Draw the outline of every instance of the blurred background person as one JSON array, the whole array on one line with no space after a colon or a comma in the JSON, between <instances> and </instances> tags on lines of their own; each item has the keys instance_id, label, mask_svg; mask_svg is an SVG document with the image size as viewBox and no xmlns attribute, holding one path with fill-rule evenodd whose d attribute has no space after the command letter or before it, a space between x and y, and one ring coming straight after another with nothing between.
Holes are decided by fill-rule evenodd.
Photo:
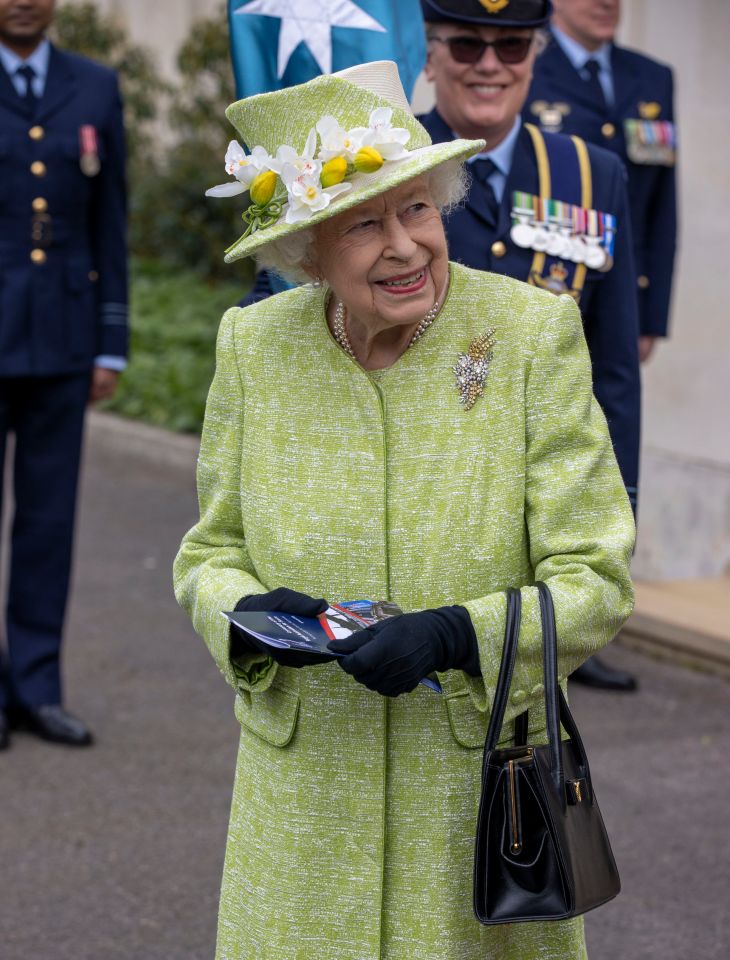
<instances>
[{"instance_id":1,"label":"blurred background person","mask_svg":"<svg viewBox=\"0 0 730 960\"><path fill-rule=\"evenodd\" d=\"M676 137L674 118L673 74L670 68L645 55L619 46L614 42L620 14L620 0L554 0L550 42L535 64L533 80L524 112L525 119L540 125L542 129L577 135L610 150L622 159L628 172L628 188L634 243L640 328L640 355L643 362L650 356L658 337L667 337L677 233L677 198L675 169Z\"/></svg>"},{"instance_id":2,"label":"blurred background person","mask_svg":"<svg viewBox=\"0 0 730 960\"><path fill-rule=\"evenodd\" d=\"M127 350L126 209L124 132L121 100L115 73L91 61L55 48L45 36L54 14L54 0L0 0L0 127L4 149L0 150L0 266L3 282L0 310L0 464L4 462L8 435L14 434L14 510L10 548L5 650L0 663L0 749L8 746L11 727L23 727L48 740L78 747L92 743L92 735L83 722L63 709L60 669L60 647L70 576L76 495L86 404L112 396Z\"/></svg>"},{"instance_id":3,"label":"blurred background person","mask_svg":"<svg viewBox=\"0 0 730 960\"><path fill-rule=\"evenodd\" d=\"M629 497L636 504L640 433L640 378L637 347L638 323L630 224L624 174L619 161L606 151L574 142L569 137L527 129L521 117L535 62L544 41L542 31L551 12L548 0L513 0L508 4L486 6L478 0L422 0L428 45L426 76L433 84L436 107L420 119L436 143L462 136L487 140L487 150L467 163L473 179L464 204L445 219L450 256L472 267L508 275L559 294L568 292L579 302L592 363L595 394L606 415L614 447ZM557 217L570 215L568 204L586 212L579 222L598 224L605 213L616 218L615 241L596 268L575 260L569 246L553 247L560 235L549 236L539 219L552 207ZM593 656L572 677L591 686L628 691L636 688L635 678ZM572 244L592 241L588 225L584 235L574 234Z\"/></svg>"}]
</instances>

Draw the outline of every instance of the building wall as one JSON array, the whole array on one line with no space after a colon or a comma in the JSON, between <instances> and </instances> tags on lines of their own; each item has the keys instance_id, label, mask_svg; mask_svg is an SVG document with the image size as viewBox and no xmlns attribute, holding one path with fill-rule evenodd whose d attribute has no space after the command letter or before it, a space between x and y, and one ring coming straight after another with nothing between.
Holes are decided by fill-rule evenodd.
<instances>
[{"instance_id":1,"label":"building wall","mask_svg":"<svg viewBox=\"0 0 730 960\"><path fill-rule=\"evenodd\" d=\"M730 67L726 39L730 35L730 2L723 0L624 0L621 41L675 66L680 143L681 238L670 340L662 343L645 369L643 456L638 547L635 559L635 574L647 579L713 575L730 570L730 313L725 301L730 274L727 264L730 253ZM223 0L97 0L98 7L119 17L136 41L154 48L164 73L173 73L175 53L195 18L224 10ZM427 109L433 101L429 85L420 81L413 100L417 110Z\"/></svg>"}]
</instances>

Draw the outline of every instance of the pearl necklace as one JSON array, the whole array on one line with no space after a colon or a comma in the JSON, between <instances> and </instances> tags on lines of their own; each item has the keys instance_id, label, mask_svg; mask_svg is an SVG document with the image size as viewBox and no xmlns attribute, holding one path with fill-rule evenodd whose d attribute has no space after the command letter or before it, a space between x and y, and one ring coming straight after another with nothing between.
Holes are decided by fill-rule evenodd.
<instances>
[{"instance_id":1,"label":"pearl necklace","mask_svg":"<svg viewBox=\"0 0 730 960\"><path fill-rule=\"evenodd\" d=\"M353 359L357 359L348 336L346 325L347 309L342 301L338 301L335 310L332 327L333 336L341 348ZM406 349L410 348L424 333L435 320L441 307L438 298L419 323Z\"/></svg>"}]
</instances>

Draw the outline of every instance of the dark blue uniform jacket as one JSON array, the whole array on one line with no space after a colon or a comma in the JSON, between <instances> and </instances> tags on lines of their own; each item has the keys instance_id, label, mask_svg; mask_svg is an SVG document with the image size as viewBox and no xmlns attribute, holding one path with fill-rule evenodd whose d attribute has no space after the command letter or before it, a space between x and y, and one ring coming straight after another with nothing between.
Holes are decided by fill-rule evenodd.
<instances>
[{"instance_id":1,"label":"dark blue uniform jacket","mask_svg":"<svg viewBox=\"0 0 730 960\"><path fill-rule=\"evenodd\" d=\"M677 231L677 204L675 167L633 162L627 156L624 123L625 119L641 119L648 107L659 108L656 120L674 122L672 72L669 68L641 54L613 45L611 56L615 101L615 107L602 107L591 98L589 89L556 41L552 41L536 62L532 84L524 109L524 119L539 125L541 101L548 104L567 104L571 110L563 116L561 132L578 136L613 151L626 164L639 298L640 327L642 334L664 336L667 330Z\"/></svg>"},{"instance_id":2,"label":"dark blue uniform jacket","mask_svg":"<svg viewBox=\"0 0 730 960\"><path fill-rule=\"evenodd\" d=\"M127 290L125 233L126 215L123 117L115 73L86 59L52 48L44 94L32 114L0 65L0 377L45 376L89 371L97 355L125 356L127 348ZM100 168L90 177L81 170L80 129L84 124L96 128Z\"/></svg>"},{"instance_id":3,"label":"dark blue uniform jacket","mask_svg":"<svg viewBox=\"0 0 730 960\"><path fill-rule=\"evenodd\" d=\"M593 205L595 209L616 215L618 223L613 267L607 274L589 270L580 303L585 332L593 367L594 391L607 419L617 458L631 501L635 503L638 472L640 429L640 378L638 356L638 326L630 222L628 214L624 171L619 161L606 151L589 147L593 184ZM534 150L528 133L523 127L518 137L497 223L490 216L488 207L482 202L483 186L473 180L465 203L445 220L450 258L477 269L487 270L528 281L534 251L518 247L510 240L512 191L522 191L537 195L539 191L538 173ZM419 118L435 143L453 139L452 132L437 110ZM575 198L554 196L575 203ZM548 257L545 274L552 259Z\"/></svg>"}]
</instances>

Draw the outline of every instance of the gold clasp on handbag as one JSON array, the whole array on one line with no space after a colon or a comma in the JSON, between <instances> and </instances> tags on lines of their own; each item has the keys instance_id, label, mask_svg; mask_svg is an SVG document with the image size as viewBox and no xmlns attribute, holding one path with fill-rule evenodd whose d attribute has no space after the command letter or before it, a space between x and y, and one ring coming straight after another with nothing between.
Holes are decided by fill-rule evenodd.
<instances>
[{"instance_id":1,"label":"gold clasp on handbag","mask_svg":"<svg viewBox=\"0 0 730 960\"><path fill-rule=\"evenodd\" d=\"M567 795L568 802L573 805L582 803L586 798L586 783L585 779L578 779L566 781Z\"/></svg>"},{"instance_id":2,"label":"gold clasp on handbag","mask_svg":"<svg viewBox=\"0 0 730 960\"><path fill-rule=\"evenodd\" d=\"M519 763L533 759L533 749L529 747L524 755L508 761L508 769L510 790L511 806L511 825L512 841L510 847L510 852L516 855L520 853L522 849L521 834L518 813L517 784L516 781L516 768Z\"/></svg>"}]
</instances>

